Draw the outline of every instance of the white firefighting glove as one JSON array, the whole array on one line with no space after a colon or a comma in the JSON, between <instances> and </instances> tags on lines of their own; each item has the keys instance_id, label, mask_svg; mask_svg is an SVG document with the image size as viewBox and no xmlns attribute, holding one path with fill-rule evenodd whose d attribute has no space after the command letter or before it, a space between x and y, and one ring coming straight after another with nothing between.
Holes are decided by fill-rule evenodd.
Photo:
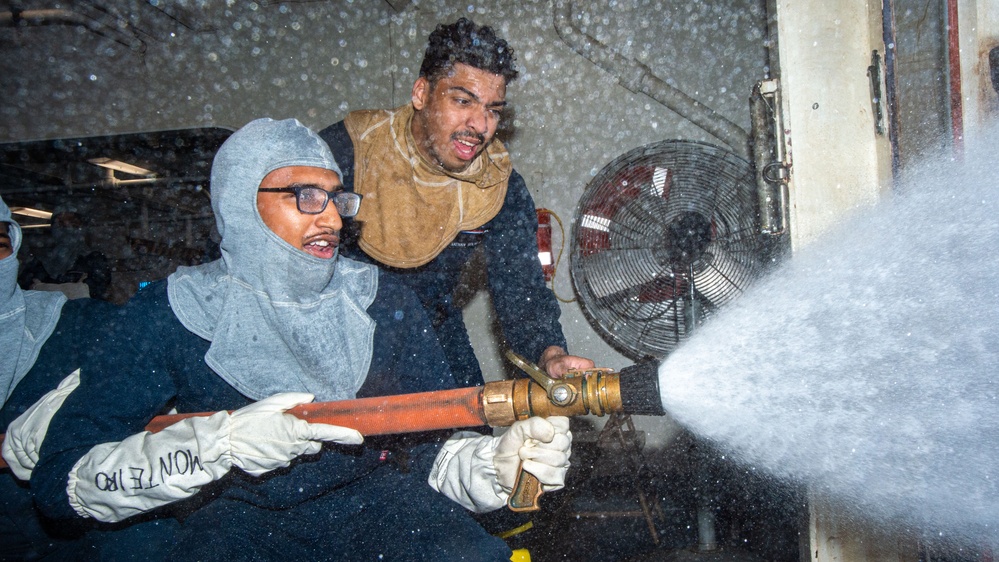
<instances>
[{"instance_id":1,"label":"white firefighting glove","mask_svg":"<svg viewBox=\"0 0 999 562\"><path fill-rule=\"evenodd\" d=\"M563 488L571 454L571 436L568 417L553 417L548 418L532 418L516 422L501 436L484 436L469 432L459 432L446 442L437 457L428 481L433 488L471 511L482 513L500 508L507 502L523 460L523 469L537 477L545 492Z\"/></svg>"},{"instance_id":2,"label":"white firefighting glove","mask_svg":"<svg viewBox=\"0 0 999 562\"><path fill-rule=\"evenodd\" d=\"M80 370L78 369L60 382L58 386L44 395L8 426L2 448L2 456L14 474L20 479L26 481L30 479L32 472L38 461L38 452L45 437L52 418L72 391L76 389L80 382Z\"/></svg>"},{"instance_id":3,"label":"white firefighting glove","mask_svg":"<svg viewBox=\"0 0 999 562\"><path fill-rule=\"evenodd\" d=\"M354 429L324 424L311 424L283 411L313 401L313 395L305 393L280 393L231 413L219 412L207 417L187 418L157 433L145 432L131 436L120 442L97 445L79 460L69 473L67 489L70 504L79 515L105 522L115 522L194 495L203 486L224 476L234 466L254 476L287 466L298 456L319 452L323 441L347 444L360 444L364 437Z\"/></svg>"},{"instance_id":4,"label":"white firefighting glove","mask_svg":"<svg viewBox=\"0 0 999 562\"><path fill-rule=\"evenodd\" d=\"M314 395L306 393L284 393L275 395L238 410L231 415L231 427L229 431L232 464L253 476L259 476L276 469L287 466L298 456L318 453L324 442L356 445L361 444L364 438L358 431L350 428L325 424L311 423L283 412L297 405L313 402Z\"/></svg>"},{"instance_id":5,"label":"white firefighting glove","mask_svg":"<svg viewBox=\"0 0 999 562\"><path fill-rule=\"evenodd\" d=\"M568 417L560 417L540 418L536 417L514 423L504 435L500 437L496 447L493 462L496 468L499 483L508 494L512 489L522 464L523 469L538 478L545 492L555 491L564 487L571 451L571 436Z\"/></svg>"}]
</instances>

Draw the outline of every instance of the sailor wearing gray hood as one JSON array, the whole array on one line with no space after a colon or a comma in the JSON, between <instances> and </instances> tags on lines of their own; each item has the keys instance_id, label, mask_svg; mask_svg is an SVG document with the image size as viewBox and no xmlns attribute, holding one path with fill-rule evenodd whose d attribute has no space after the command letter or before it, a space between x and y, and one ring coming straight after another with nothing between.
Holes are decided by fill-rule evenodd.
<instances>
[{"instance_id":1,"label":"sailor wearing gray hood","mask_svg":"<svg viewBox=\"0 0 999 562\"><path fill-rule=\"evenodd\" d=\"M131 526L134 554L144 557L142 531L159 517L180 521L171 552L148 555L171 559L255 559L508 560L511 552L502 541L485 533L455 501L478 512L502 506L518 469L520 451L540 439L545 468L538 477L550 490L563 485L569 454L568 424L537 419L502 438L465 433L449 438L438 433L366 439L354 429L306 422L284 412L301 403L447 389L456 386L424 311L412 293L371 266L337 257L341 217L357 211L358 197L340 192L340 171L324 141L297 121L260 119L235 132L219 150L212 167L212 204L221 238L221 259L206 265L181 268L164 282L145 287L124 308L126 319L112 333L113 351L84 366L80 383L54 417L33 480L37 503L48 516L65 520L93 520ZM152 417L172 407L181 412L219 411L210 417L189 418L153 435L141 430ZM87 556L100 557L99 544Z\"/></svg>"},{"instance_id":2,"label":"sailor wearing gray hood","mask_svg":"<svg viewBox=\"0 0 999 562\"><path fill-rule=\"evenodd\" d=\"M73 548L68 536L57 536L48 532L35 511L27 484L35 465L50 413L75 386L79 380L76 372L87 354L95 352L102 343L95 328L110 323L113 304L89 299L70 301L60 292L24 291L17 286L18 266L17 254L22 242L22 231L5 202L0 198L0 432L7 431L2 453L11 471L0 475L0 559L33 559L51 556L58 558ZM46 392L48 399L45 409L31 408Z\"/></svg>"}]
</instances>

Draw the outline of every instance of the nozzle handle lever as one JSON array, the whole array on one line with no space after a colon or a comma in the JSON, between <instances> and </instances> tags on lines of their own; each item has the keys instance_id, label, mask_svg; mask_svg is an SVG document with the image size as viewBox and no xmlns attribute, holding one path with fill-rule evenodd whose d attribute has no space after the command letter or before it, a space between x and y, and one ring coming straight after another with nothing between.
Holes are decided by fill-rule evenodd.
<instances>
[{"instance_id":1,"label":"nozzle handle lever","mask_svg":"<svg viewBox=\"0 0 999 562\"><path fill-rule=\"evenodd\" d=\"M539 500L543 492L540 481L533 475L523 469L523 462L521 466L513 488L507 503L510 510L516 512L532 512L540 509ZM509 360L545 389L547 395L551 400L556 381L550 377L534 364L526 360L508 348L504 354Z\"/></svg>"},{"instance_id":2,"label":"nozzle handle lever","mask_svg":"<svg viewBox=\"0 0 999 562\"><path fill-rule=\"evenodd\" d=\"M530 512L540 510L539 500L543 492L540 482L538 478L521 468L519 472L512 491L507 503L510 510L516 512Z\"/></svg>"},{"instance_id":3,"label":"nozzle handle lever","mask_svg":"<svg viewBox=\"0 0 999 562\"><path fill-rule=\"evenodd\" d=\"M546 393L550 394L552 386L556 383L556 380L550 377L536 365L528 361L511 350L507 349L505 353L506 356L512 363L545 389Z\"/></svg>"}]
</instances>

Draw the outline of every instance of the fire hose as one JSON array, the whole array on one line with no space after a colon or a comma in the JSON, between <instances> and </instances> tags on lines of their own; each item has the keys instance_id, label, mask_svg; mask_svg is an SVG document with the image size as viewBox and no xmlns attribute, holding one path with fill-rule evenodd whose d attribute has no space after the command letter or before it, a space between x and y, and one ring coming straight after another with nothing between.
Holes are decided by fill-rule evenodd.
<instances>
[{"instance_id":1,"label":"fire hose","mask_svg":"<svg viewBox=\"0 0 999 562\"><path fill-rule=\"evenodd\" d=\"M619 372L602 368L569 372L560 379L549 378L535 366L508 352L508 357L531 377L489 382L482 386L428 392L304 404L290 409L286 412L311 423L322 423L352 428L367 436L396 434L483 426L508 427L516 421L533 417L603 415L617 412L640 415L664 415L658 384L658 366L653 362L626 367ZM521 469L508 502L512 511L536 511L542 491L539 480ZM147 424L146 431L157 432L183 419L198 416L211 416L214 411L156 416ZM8 466L0 457L0 469Z\"/></svg>"}]
</instances>

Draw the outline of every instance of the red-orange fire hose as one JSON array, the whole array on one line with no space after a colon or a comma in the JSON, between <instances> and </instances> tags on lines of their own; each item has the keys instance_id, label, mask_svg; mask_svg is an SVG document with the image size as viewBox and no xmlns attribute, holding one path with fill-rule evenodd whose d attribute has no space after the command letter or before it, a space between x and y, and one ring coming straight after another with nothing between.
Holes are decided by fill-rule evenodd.
<instances>
[{"instance_id":1,"label":"red-orange fire hose","mask_svg":"<svg viewBox=\"0 0 999 562\"><path fill-rule=\"evenodd\" d=\"M591 414L600 416L613 412L653 415L664 415L659 395L657 369L652 363L623 369L620 373L605 368L571 372L560 379L538 379L537 375L526 369L537 380L521 379L490 382L483 386L419 393L306 404L291 408L288 412L307 421L354 428L365 436L394 434L481 426L504 427L528 417L571 416ZM509 504L513 511L532 511L537 509L541 490L537 479L522 470ZM156 416L145 428L154 433L187 417L212 415L212 412ZM7 464L0 457L0 469Z\"/></svg>"},{"instance_id":2,"label":"red-orange fire hose","mask_svg":"<svg viewBox=\"0 0 999 562\"><path fill-rule=\"evenodd\" d=\"M484 387L471 387L458 389L327 402L319 402L300 405L290 409L288 413L312 423L321 423L353 428L366 436L395 434L487 425L481 402ZM167 415L154 417L146 427L148 431L156 432L187 417L212 415L210 411L203 413Z\"/></svg>"}]
</instances>

